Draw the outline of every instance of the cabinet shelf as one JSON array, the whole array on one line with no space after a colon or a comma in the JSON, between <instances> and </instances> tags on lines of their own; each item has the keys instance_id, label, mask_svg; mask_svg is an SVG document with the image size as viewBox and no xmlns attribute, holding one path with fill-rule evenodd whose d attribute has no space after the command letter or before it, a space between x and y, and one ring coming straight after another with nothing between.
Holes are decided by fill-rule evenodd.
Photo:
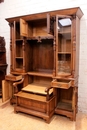
<instances>
[{"instance_id":1,"label":"cabinet shelf","mask_svg":"<svg viewBox=\"0 0 87 130\"><path fill-rule=\"evenodd\" d=\"M45 39L53 39L55 37L51 36L37 36L35 37L31 36L33 37L28 37L27 40L35 40L42 39L40 40Z\"/></svg>"},{"instance_id":2,"label":"cabinet shelf","mask_svg":"<svg viewBox=\"0 0 87 130\"><path fill-rule=\"evenodd\" d=\"M71 52L58 52L58 54L71 54Z\"/></svg>"},{"instance_id":3,"label":"cabinet shelf","mask_svg":"<svg viewBox=\"0 0 87 130\"><path fill-rule=\"evenodd\" d=\"M27 38L27 40L37 40L38 38L43 39L53 39L55 37L52 35L48 36L32 36ZM23 41L23 39L19 38L20 39L16 39L15 41ZM19 42L17 42L17 43L18 43Z\"/></svg>"},{"instance_id":4,"label":"cabinet shelf","mask_svg":"<svg viewBox=\"0 0 87 130\"><path fill-rule=\"evenodd\" d=\"M17 59L23 59L23 57L14 57Z\"/></svg>"},{"instance_id":5,"label":"cabinet shelf","mask_svg":"<svg viewBox=\"0 0 87 130\"><path fill-rule=\"evenodd\" d=\"M59 31L58 29L58 34L63 36L63 37L67 39L71 39L71 25L69 26L64 26L60 27Z\"/></svg>"},{"instance_id":6,"label":"cabinet shelf","mask_svg":"<svg viewBox=\"0 0 87 130\"><path fill-rule=\"evenodd\" d=\"M16 64L15 62L16 66L16 71L17 69L17 68L22 69L23 69L23 58L19 57L16 58Z\"/></svg>"},{"instance_id":7,"label":"cabinet shelf","mask_svg":"<svg viewBox=\"0 0 87 130\"><path fill-rule=\"evenodd\" d=\"M58 31L58 34L70 34L71 32L72 31L68 31L62 32L64 31Z\"/></svg>"},{"instance_id":8,"label":"cabinet shelf","mask_svg":"<svg viewBox=\"0 0 87 130\"><path fill-rule=\"evenodd\" d=\"M72 74L67 72L60 72L62 71L58 72L58 75L61 76L70 76Z\"/></svg>"},{"instance_id":9,"label":"cabinet shelf","mask_svg":"<svg viewBox=\"0 0 87 130\"><path fill-rule=\"evenodd\" d=\"M15 40L17 44L18 43L19 45L19 42L16 41L22 41L24 40L22 39L17 39Z\"/></svg>"},{"instance_id":10,"label":"cabinet shelf","mask_svg":"<svg viewBox=\"0 0 87 130\"><path fill-rule=\"evenodd\" d=\"M30 36L32 37L28 37L27 40L35 40L42 39L40 40L49 39L54 39L54 36ZM18 43L23 41L23 39L16 39L16 43L20 44Z\"/></svg>"},{"instance_id":11,"label":"cabinet shelf","mask_svg":"<svg viewBox=\"0 0 87 130\"><path fill-rule=\"evenodd\" d=\"M52 73L41 72L37 72L33 71L34 72L28 72L29 75L37 76L48 77L52 77Z\"/></svg>"},{"instance_id":12,"label":"cabinet shelf","mask_svg":"<svg viewBox=\"0 0 87 130\"><path fill-rule=\"evenodd\" d=\"M20 69L22 72L23 67L21 66L22 67L17 68L19 67L16 67L15 71L20 72ZM14 72L14 74L15 74L15 73Z\"/></svg>"},{"instance_id":13,"label":"cabinet shelf","mask_svg":"<svg viewBox=\"0 0 87 130\"><path fill-rule=\"evenodd\" d=\"M63 110L72 111L72 103L70 102L62 102L62 101L58 103L56 109L56 110L60 109Z\"/></svg>"}]
</instances>

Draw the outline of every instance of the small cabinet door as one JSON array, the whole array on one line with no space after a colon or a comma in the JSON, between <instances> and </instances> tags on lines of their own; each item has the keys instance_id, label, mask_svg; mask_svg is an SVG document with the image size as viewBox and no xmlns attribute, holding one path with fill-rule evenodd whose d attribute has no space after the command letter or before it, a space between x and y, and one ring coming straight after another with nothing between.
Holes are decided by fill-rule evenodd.
<instances>
[{"instance_id":1,"label":"small cabinet door","mask_svg":"<svg viewBox=\"0 0 87 130\"><path fill-rule=\"evenodd\" d=\"M23 39L23 37L28 37L28 24L25 20L21 19L18 20L20 21L14 21L13 25L14 23L14 26L12 32L12 36L13 40L18 40ZM12 41L14 42L16 41Z\"/></svg>"},{"instance_id":2,"label":"small cabinet door","mask_svg":"<svg viewBox=\"0 0 87 130\"><path fill-rule=\"evenodd\" d=\"M2 82L2 102L4 102L12 98L12 92L13 94L12 90L13 92L12 87L12 86L11 82L4 80Z\"/></svg>"},{"instance_id":3,"label":"small cabinet door","mask_svg":"<svg viewBox=\"0 0 87 130\"><path fill-rule=\"evenodd\" d=\"M61 76L59 75L64 76L66 76L71 75L72 69L72 31L71 33L72 29L72 21L70 16L62 16L56 15L56 76Z\"/></svg>"},{"instance_id":4,"label":"small cabinet door","mask_svg":"<svg viewBox=\"0 0 87 130\"><path fill-rule=\"evenodd\" d=\"M24 20L20 18L20 36L28 37L28 23Z\"/></svg>"}]
</instances>

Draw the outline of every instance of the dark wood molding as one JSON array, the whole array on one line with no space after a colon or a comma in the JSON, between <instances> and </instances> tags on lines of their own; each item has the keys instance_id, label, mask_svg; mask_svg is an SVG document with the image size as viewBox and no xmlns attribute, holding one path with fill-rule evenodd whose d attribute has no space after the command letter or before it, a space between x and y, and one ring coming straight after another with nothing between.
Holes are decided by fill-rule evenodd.
<instances>
[{"instance_id":1,"label":"dark wood molding","mask_svg":"<svg viewBox=\"0 0 87 130\"><path fill-rule=\"evenodd\" d=\"M0 0L0 4L2 2L4 2L4 0Z\"/></svg>"}]
</instances>

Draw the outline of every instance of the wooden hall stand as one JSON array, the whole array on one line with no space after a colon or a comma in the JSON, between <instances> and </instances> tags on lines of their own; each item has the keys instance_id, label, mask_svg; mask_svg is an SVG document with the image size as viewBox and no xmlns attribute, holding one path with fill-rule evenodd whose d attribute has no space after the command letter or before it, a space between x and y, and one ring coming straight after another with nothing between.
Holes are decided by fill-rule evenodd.
<instances>
[{"instance_id":1,"label":"wooden hall stand","mask_svg":"<svg viewBox=\"0 0 87 130\"><path fill-rule=\"evenodd\" d=\"M35 14L16 17L9 18L5 19L9 22L10 28L10 35L11 39L10 46L11 59L10 72L13 75L17 76L22 75L22 80L14 82L12 86L9 90L10 92L12 87L16 90L12 96L13 97L15 96L16 100L14 101L16 104L14 108L15 113L16 112L21 111L32 115L40 117L44 119L49 123L51 118L55 113L58 114L64 115L68 117L72 120L76 119L77 106L78 92L78 83L79 49L79 42L80 18L81 18L83 14L80 8L78 7L74 7L76 8L72 8L66 9L53 11ZM20 91L19 86L21 86L21 90Z\"/></svg>"}]
</instances>

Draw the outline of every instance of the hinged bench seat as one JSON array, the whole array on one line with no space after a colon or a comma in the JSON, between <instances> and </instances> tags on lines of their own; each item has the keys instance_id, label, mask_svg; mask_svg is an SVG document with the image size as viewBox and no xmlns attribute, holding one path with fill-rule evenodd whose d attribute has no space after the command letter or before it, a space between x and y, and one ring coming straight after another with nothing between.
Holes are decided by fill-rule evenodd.
<instances>
[{"instance_id":1,"label":"hinged bench seat","mask_svg":"<svg viewBox=\"0 0 87 130\"><path fill-rule=\"evenodd\" d=\"M22 88L22 91L33 93L43 95L47 95L47 91L46 93L45 89L47 86L48 85L37 84L31 83L33 84L28 84L26 87ZM49 95L51 95L53 93L53 89L52 87L49 91Z\"/></svg>"}]
</instances>

